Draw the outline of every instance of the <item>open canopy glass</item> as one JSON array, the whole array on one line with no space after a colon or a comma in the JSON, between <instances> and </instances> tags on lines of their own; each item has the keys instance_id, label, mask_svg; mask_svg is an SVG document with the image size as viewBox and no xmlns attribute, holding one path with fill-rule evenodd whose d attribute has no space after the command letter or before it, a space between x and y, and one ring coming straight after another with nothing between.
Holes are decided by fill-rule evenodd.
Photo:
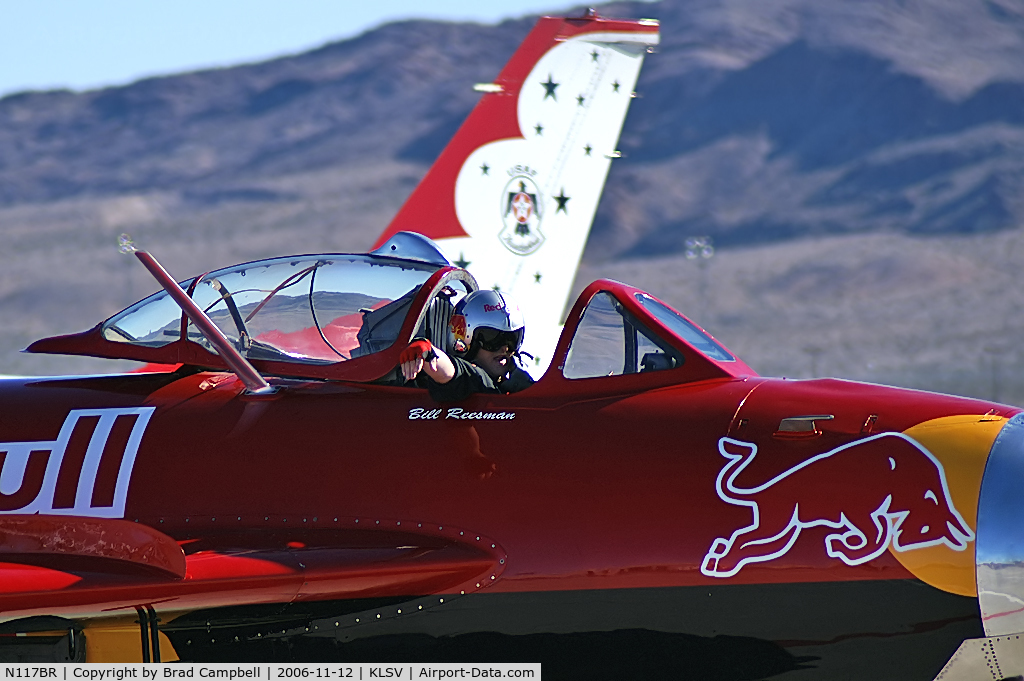
<instances>
[{"instance_id":1,"label":"open canopy glass","mask_svg":"<svg viewBox=\"0 0 1024 681\"><path fill-rule=\"evenodd\" d=\"M440 267L432 264L362 255L320 255L269 259L218 270L180 284L237 348L247 358L312 363L335 363L379 351L393 344L416 291ZM106 340L156 348L179 340L184 327L188 339L216 352L190 323L186 324L180 309L163 290L124 310L103 324L102 335Z\"/></svg>"}]
</instances>

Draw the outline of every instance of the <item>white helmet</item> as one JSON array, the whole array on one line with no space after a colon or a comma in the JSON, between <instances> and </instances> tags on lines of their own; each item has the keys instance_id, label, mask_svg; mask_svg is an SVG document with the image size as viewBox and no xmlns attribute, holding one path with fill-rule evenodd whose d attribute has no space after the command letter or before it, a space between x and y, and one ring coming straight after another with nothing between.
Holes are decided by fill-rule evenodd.
<instances>
[{"instance_id":1,"label":"white helmet","mask_svg":"<svg viewBox=\"0 0 1024 681\"><path fill-rule=\"evenodd\" d=\"M472 359L480 347L490 351L496 351L507 345L513 354L521 348L525 331L524 317L517 303L507 294L492 290L479 290L471 293L462 299L456 306L449 325L452 336L452 348L457 355Z\"/></svg>"}]
</instances>

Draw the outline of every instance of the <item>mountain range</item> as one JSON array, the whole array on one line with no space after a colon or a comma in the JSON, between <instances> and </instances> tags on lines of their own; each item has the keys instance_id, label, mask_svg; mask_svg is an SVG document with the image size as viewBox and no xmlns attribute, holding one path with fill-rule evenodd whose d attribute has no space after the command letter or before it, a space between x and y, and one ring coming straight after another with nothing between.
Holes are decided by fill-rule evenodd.
<instances>
[{"instance_id":1,"label":"mountain range","mask_svg":"<svg viewBox=\"0 0 1024 681\"><path fill-rule=\"evenodd\" d=\"M1024 207L1024 4L1007 0L663 0L599 6L602 15L659 18L663 43L646 62L598 214L580 278L612 275L643 285L701 323L763 373L803 377L826 374L1024 401L1024 360L1019 351L1021 298L1015 256ZM490 81L534 23L527 17L494 25L416 21L394 23L309 52L255 64L162 77L102 90L16 93L0 99L0 314L0 371L9 373L108 370L109 361L23 356L14 351L37 337L85 329L155 288L140 267L115 253L116 235L127 231L181 277L252 258L294 252L366 250L477 101L471 84ZM684 257L687 238L710 236L717 254L701 267Z\"/></svg>"}]
</instances>

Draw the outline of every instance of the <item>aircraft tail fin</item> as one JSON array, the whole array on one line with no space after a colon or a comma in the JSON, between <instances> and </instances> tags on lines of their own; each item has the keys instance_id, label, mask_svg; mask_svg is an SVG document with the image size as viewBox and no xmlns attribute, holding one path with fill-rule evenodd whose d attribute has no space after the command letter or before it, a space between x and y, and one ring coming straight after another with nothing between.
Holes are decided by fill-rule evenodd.
<instances>
[{"instance_id":1,"label":"aircraft tail fin","mask_svg":"<svg viewBox=\"0 0 1024 681\"><path fill-rule=\"evenodd\" d=\"M580 18L542 17L492 84L476 86L484 95L377 242L379 246L398 231L415 231L436 240L452 261L470 270L483 287L494 287L515 297L526 315L527 331L524 349L536 357L530 371L540 374L550 361L561 327L562 316L605 182L644 57L659 38L657 21L606 20L592 12Z\"/></svg>"}]
</instances>

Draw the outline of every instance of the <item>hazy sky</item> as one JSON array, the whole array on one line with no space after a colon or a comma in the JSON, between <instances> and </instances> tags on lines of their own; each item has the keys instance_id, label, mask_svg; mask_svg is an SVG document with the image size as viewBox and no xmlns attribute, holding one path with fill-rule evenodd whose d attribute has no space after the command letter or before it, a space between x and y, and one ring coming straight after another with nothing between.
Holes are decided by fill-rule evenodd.
<instances>
[{"instance_id":1,"label":"hazy sky","mask_svg":"<svg viewBox=\"0 0 1024 681\"><path fill-rule=\"evenodd\" d=\"M0 96L21 90L59 88L85 89L130 82L142 77L254 61L313 48L334 40L350 37L386 22L406 18L426 18L493 23L509 17L562 11L581 2L549 0L163 0L0 0Z\"/></svg>"}]
</instances>

